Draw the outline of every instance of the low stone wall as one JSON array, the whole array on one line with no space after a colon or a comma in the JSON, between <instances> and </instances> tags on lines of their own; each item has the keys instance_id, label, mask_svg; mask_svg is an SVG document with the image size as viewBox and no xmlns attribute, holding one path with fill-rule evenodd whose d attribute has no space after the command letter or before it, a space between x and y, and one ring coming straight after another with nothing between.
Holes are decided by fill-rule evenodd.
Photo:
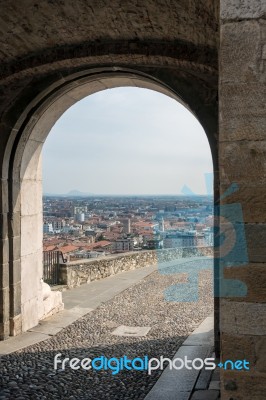
<instances>
[{"instance_id":1,"label":"low stone wall","mask_svg":"<svg viewBox=\"0 0 266 400\"><path fill-rule=\"evenodd\" d=\"M158 250L155 251L157 256L157 262L164 262L171 261L176 259L190 257L209 256L213 256L213 247L185 247L183 248L177 248Z\"/></svg>"},{"instance_id":2,"label":"low stone wall","mask_svg":"<svg viewBox=\"0 0 266 400\"><path fill-rule=\"evenodd\" d=\"M95 259L84 259L70 262L60 265L59 283L65 285L69 288L77 287L83 284L108 277L122 272L153 265L155 265L159 262L165 262L187 257L209 256L213 256L213 248L211 247L193 248L182 248L142 251L125 253L106 257L102 257Z\"/></svg>"}]
</instances>

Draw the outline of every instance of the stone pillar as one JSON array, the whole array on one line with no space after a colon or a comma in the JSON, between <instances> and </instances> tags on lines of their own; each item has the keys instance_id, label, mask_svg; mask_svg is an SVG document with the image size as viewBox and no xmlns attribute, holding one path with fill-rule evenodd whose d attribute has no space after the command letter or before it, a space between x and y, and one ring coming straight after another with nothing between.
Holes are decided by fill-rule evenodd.
<instances>
[{"instance_id":1,"label":"stone pillar","mask_svg":"<svg viewBox=\"0 0 266 400\"><path fill-rule=\"evenodd\" d=\"M25 149L22 160L21 173L21 267L21 292L22 332L37 325L39 320L40 313L39 309L42 305L43 301L42 284L43 269L42 258L42 179L41 152L43 143L33 140L29 140Z\"/></svg>"},{"instance_id":2,"label":"stone pillar","mask_svg":"<svg viewBox=\"0 0 266 400\"><path fill-rule=\"evenodd\" d=\"M9 257L8 234L8 213L7 190L7 180L0 180L0 245L0 340L6 339L9 335L9 265L8 261Z\"/></svg>"},{"instance_id":3,"label":"stone pillar","mask_svg":"<svg viewBox=\"0 0 266 400\"><path fill-rule=\"evenodd\" d=\"M264 0L221 0L220 61L219 108L220 116L219 151L220 189L222 194L232 183L236 183L234 192L222 200L222 205L241 203L246 239L243 243L242 255L247 248L247 262L238 263L234 266L227 266L222 272L225 278L243 282L247 288L247 295L225 296L220 301L221 323L221 354L222 360L246 359L250 364L250 371L222 371L222 400L235 399L264 399L266 390L266 249L266 204L265 199L266 189L266 138L265 134L266 120L265 100L266 96L266 26L265 22L266 4Z\"/></svg>"},{"instance_id":4,"label":"stone pillar","mask_svg":"<svg viewBox=\"0 0 266 400\"><path fill-rule=\"evenodd\" d=\"M213 282L214 304L214 346L216 357L219 357L220 353L220 292L219 294L220 278L219 257L217 257L217 253L215 250L217 248L219 248L219 239L215 234L214 239L214 252L213 251L214 259L214 275ZM214 173L214 207L216 208L220 200L219 173L217 165L218 160L215 159L213 175Z\"/></svg>"},{"instance_id":5,"label":"stone pillar","mask_svg":"<svg viewBox=\"0 0 266 400\"><path fill-rule=\"evenodd\" d=\"M20 247L20 213L21 212L17 211L9 214L9 221L11 236L9 239L10 254L9 267L9 286L10 308L10 335L13 336L20 334L22 331L21 306L21 272Z\"/></svg>"}]
</instances>

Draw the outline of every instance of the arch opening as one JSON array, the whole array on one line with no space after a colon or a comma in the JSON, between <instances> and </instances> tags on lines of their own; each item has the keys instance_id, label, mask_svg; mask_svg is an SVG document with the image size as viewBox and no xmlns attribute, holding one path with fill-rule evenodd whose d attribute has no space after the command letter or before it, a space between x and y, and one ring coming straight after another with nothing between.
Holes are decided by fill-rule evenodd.
<instances>
[{"instance_id":1,"label":"arch opening","mask_svg":"<svg viewBox=\"0 0 266 400\"><path fill-rule=\"evenodd\" d=\"M43 304L41 279L43 275L42 254L42 234L41 229L36 230L36 226L40 228L42 224L42 190L41 153L43 144L53 125L68 108L83 98L91 94L107 89L118 87L127 87L131 86L150 89L168 96L178 101L191 111L187 104L182 101L175 92L162 83L146 76L139 76L135 74L118 72L109 77L104 74L99 74L79 79L75 79L47 97L45 96L39 107L35 108L23 130L15 152L12 174L12 197L13 217L19 221L18 235L13 235L11 242L11 251L19 244L20 253L13 256L13 265L20 265L21 275L17 277L17 283L21 285L21 298L14 296L11 291L10 301L13 312L10 319L11 324L10 329L11 336L36 326L44 313ZM34 265L36 273L32 274L32 265Z\"/></svg>"}]
</instances>

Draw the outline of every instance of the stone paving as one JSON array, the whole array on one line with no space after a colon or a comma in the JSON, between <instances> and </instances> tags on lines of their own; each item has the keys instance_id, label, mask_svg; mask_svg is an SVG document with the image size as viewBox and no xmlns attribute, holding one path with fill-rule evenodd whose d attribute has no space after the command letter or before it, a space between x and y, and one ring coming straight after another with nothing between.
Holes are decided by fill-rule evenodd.
<instances>
[{"instance_id":1,"label":"stone paving","mask_svg":"<svg viewBox=\"0 0 266 400\"><path fill-rule=\"evenodd\" d=\"M218 368L217 368L213 371L209 371L209 375L206 370L203 370L200 375L198 380L194 391L192 395L191 400L219 400L220 398L220 378L219 374L220 372Z\"/></svg>"},{"instance_id":2,"label":"stone paving","mask_svg":"<svg viewBox=\"0 0 266 400\"><path fill-rule=\"evenodd\" d=\"M145 398L145 400L197 400L218 400L220 394L219 385L219 376L220 370L214 370L191 368L193 369L185 368L177 369L167 366L151 390ZM213 315L210 315L194 330L182 344L177 351L172 360L188 360L203 359L210 357L215 358L213 350L214 348L214 342ZM220 363L216 360L216 365ZM180 365L180 361L177 361L178 365Z\"/></svg>"},{"instance_id":3,"label":"stone paving","mask_svg":"<svg viewBox=\"0 0 266 400\"><path fill-rule=\"evenodd\" d=\"M176 283L186 282L185 272L178 275L163 275L156 271L139 282L102 304L98 308L79 319L49 339L4 356L0 359L1 365L1 384L0 399L25 399L80 399L111 399L115 400L126 399L144 399L160 376L161 371L155 371L150 375L143 371L122 371L116 375L112 375L110 371L103 370L99 371L72 370L68 367L64 370L54 370L53 366L54 356L58 353L62 354L61 358L67 357L71 358L76 357L80 359L86 357L92 358L102 355L109 357L121 357L125 355L129 358L140 357L172 357L186 338L213 310L212 283L212 271L199 271L199 299L195 302L171 302L165 301L163 293L164 289ZM152 327L147 335L142 337L118 336L110 334L120 325L144 327Z\"/></svg>"}]
</instances>

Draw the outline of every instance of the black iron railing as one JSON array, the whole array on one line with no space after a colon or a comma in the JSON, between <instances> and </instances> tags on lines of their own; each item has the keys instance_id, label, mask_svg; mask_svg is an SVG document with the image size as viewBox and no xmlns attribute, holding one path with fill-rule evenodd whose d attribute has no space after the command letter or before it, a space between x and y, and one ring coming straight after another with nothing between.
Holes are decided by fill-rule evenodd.
<instances>
[{"instance_id":1,"label":"black iron railing","mask_svg":"<svg viewBox=\"0 0 266 400\"><path fill-rule=\"evenodd\" d=\"M63 258L63 253L60 251L44 251L43 254L43 280L50 285L55 285L59 284L59 267L60 263L65 263L67 260Z\"/></svg>"}]
</instances>

